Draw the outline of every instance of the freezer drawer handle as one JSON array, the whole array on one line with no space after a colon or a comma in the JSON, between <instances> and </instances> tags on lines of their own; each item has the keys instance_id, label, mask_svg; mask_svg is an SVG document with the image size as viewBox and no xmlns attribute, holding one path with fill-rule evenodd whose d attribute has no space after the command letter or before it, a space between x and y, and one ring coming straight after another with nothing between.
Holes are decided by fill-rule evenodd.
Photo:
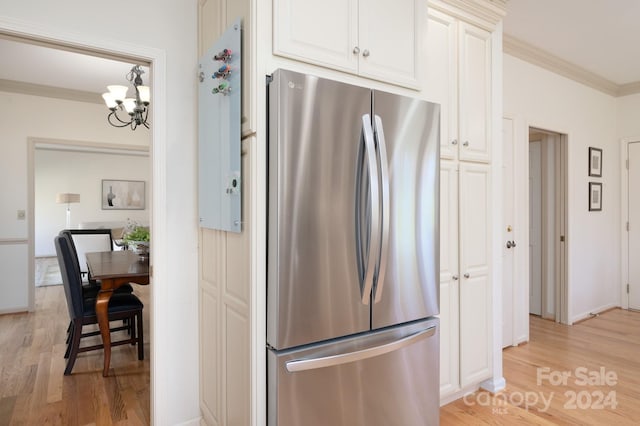
<instances>
[{"instance_id":1,"label":"freezer drawer handle","mask_svg":"<svg viewBox=\"0 0 640 426\"><path fill-rule=\"evenodd\" d=\"M387 344L370 348L347 353L318 358L295 360L290 361L285 364L287 371L292 372L298 372L340 365L352 362L359 361L375 357L389 353L409 346L434 335L436 331L436 326L433 326Z\"/></svg>"}]
</instances>

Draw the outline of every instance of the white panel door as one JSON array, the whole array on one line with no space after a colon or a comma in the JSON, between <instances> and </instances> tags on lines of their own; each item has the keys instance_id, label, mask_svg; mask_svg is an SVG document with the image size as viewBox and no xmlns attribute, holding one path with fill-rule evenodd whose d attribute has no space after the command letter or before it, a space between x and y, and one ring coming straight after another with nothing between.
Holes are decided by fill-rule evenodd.
<instances>
[{"instance_id":1,"label":"white panel door","mask_svg":"<svg viewBox=\"0 0 640 426\"><path fill-rule=\"evenodd\" d=\"M449 161L441 161L440 170L440 316L440 397L448 395L459 389L459 287L458 264L458 172L456 163Z\"/></svg>"},{"instance_id":2,"label":"white panel door","mask_svg":"<svg viewBox=\"0 0 640 426\"><path fill-rule=\"evenodd\" d=\"M490 106L491 92L491 36L489 32L460 21L458 25L459 49L459 111L460 145L459 158L463 160L485 162L489 162L490 158L491 132L491 110Z\"/></svg>"},{"instance_id":3,"label":"white panel door","mask_svg":"<svg viewBox=\"0 0 640 426\"><path fill-rule=\"evenodd\" d=\"M629 231L628 235L629 273L629 303L628 305L630 309L640 309L640 262L636 258L640 252L640 142L628 144L628 156L629 162L628 181Z\"/></svg>"},{"instance_id":4,"label":"white panel door","mask_svg":"<svg viewBox=\"0 0 640 426\"><path fill-rule=\"evenodd\" d=\"M426 44L424 89L430 100L441 105L441 137L440 156L444 159L456 159L458 150L458 92L457 69L457 27L455 19L434 9L428 9L428 16Z\"/></svg>"},{"instance_id":5,"label":"white panel door","mask_svg":"<svg viewBox=\"0 0 640 426\"><path fill-rule=\"evenodd\" d=\"M529 143L529 205L530 211L529 215L530 219L529 226L530 263L529 292L529 312L536 315L541 315L542 311L542 200L541 141L535 141Z\"/></svg>"},{"instance_id":6,"label":"white panel door","mask_svg":"<svg viewBox=\"0 0 640 426\"><path fill-rule=\"evenodd\" d=\"M489 165L460 163L459 181L460 265L460 307L460 383L462 387L479 382L490 376L492 340L491 332L491 290L490 267L491 239L490 228L492 212L490 206L490 169Z\"/></svg>"},{"instance_id":7,"label":"white panel door","mask_svg":"<svg viewBox=\"0 0 640 426\"><path fill-rule=\"evenodd\" d=\"M358 28L358 0L326 0L321 2L314 0L273 0L273 16L274 54L289 57L300 61L316 63L320 65L353 73L357 73L359 56L352 51L357 46Z\"/></svg>"}]
</instances>

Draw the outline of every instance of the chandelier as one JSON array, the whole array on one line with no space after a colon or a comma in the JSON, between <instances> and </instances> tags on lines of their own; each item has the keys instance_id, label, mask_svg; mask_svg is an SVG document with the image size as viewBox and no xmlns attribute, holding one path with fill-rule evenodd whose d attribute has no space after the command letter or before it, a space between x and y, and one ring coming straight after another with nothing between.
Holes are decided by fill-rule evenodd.
<instances>
[{"instance_id":1,"label":"chandelier","mask_svg":"<svg viewBox=\"0 0 640 426\"><path fill-rule=\"evenodd\" d=\"M110 111L107 119L112 126L119 127L125 127L130 126L134 131L140 124L149 129L149 124L147 121L150 97L150 91L149 86L144 86L141 76L144 72L139 65L134 65L125 78L133 85L135 92L135 98L126 98L128 87L120 85L111 85L107 86L108 92L101 95ZM129 116L123 118L125 111Z\"/></svg>"}]
</instances>

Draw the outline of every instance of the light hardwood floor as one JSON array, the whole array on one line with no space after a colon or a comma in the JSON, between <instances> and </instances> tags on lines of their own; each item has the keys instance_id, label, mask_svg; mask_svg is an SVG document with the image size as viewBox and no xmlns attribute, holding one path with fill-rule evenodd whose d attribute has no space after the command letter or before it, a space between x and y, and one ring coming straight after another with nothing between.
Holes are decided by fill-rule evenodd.
<instances>
[{"instance_id":1,"label":"light hardwood floor","mask_svg":"<svg viewBox=\"0 0 640 426\"><path fill-rule=\"evenodd\" d=\"M0 426L11 425L146 425L150 424L149 345L149 287L135 285L135 293L144 302L145 360L138 362L136 346L124 345L112 348L110 376L104 379L101 373L103 360L102 351L92 351L79 354L71 376L64 376L65 361L63 357L65 349L66 330L69 318L62 285L36 288L36 309L34 313L0 315ZM83 339L82 346L100 342L99 337Z\"/></svg>"},{"instance_id":2,"label":"light hardwood floor","mask_svg":"<svg viewBox=\"0 0 640 426\"><path fill-rule=\"evenodd\" d=\"M441 425L550 425L563 424L586 425L640 425L640 313L614 309L599 316L570 327L531 316L531 341L518 347L506 348L503 353L507 389L495 397L482 391L441 408ZM102 353L98 351L80 354L71 376L63 376L65 331L69 321L62 286L36 288L36 313L0 315L0 425L144 425L150 423L149 400L149 287L136 286L135 291L145 304L145 361L138 361L134 347L124 345L113 349L110 377L101 377ZM581 372L593 374L593 380L609 380L608 383L583 385ZM550 380L563 372L569 372L566 383L554 384ZM600 368L604 368L605 378L600 377Z\"/></svg>"},{"instance_id":3,"label":"light hardwood floor","mask_svg":"<svg viewBox=\"0 0 640 426\"><path fill-rule=\"evenodd\" d=\"M441 425L640 425L640 313L618 309L614 309L588 320L572 326L565 326L535 317L530 317L530 342L517 347L511 347L503 350L503 371L507 384L506 390L492 398L487 392L481 391L468 398L455 401L441 408Z\"/></svg>"}]
</instances>

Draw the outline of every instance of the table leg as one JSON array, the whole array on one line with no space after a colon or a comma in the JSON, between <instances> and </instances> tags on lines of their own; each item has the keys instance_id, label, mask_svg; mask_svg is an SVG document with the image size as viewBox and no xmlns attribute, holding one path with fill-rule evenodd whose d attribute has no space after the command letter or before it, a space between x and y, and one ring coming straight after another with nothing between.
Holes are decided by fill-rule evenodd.
<instances>
[{"instance_id":1,"label":"table leg","mask_svg":"<svg viewBox=\"0 0 640 426\"><path fill-rule=\"evenodd\" d=\"M109 301L113 293L113 289L107 289L109 290L102 289L98 294L96 301L96 314L104 348L104 360L103 377L107 377L110 363L111 351L110 329L108 315L108 307Z\"/></svg>"}]
</instances>

